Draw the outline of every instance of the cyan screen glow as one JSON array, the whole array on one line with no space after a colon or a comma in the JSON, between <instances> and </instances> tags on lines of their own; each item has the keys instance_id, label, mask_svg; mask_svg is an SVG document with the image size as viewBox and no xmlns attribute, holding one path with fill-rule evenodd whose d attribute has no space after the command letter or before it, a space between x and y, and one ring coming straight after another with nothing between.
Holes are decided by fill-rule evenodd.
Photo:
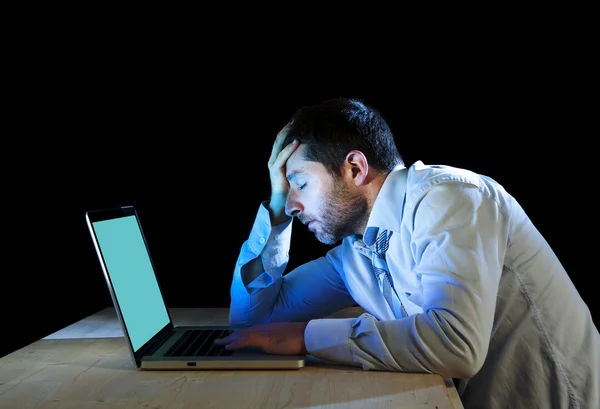
<instances>
[{"instance_id":1,"label":"cyan screen glow","mask_svg":"<svg viewBox=\"0 0 600 409\"><path fill-rule=\"evenodd\" d=\"M135 216L128 216L121 218L93 223L99 246L103 254L110 279L113 285L114 291L120 307L122 316L128 331L134 352L136 351L169 322L168 313L164 304L145 244Z\"/></svg>"}]
</instances>

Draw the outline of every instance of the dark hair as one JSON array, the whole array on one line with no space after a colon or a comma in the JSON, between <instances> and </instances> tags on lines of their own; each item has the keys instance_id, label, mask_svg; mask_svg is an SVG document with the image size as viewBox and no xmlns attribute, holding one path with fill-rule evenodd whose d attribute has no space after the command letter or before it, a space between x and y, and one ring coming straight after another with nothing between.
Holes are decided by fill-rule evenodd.
<instances>
[{"instance_id":1,"label":"dark hair","mask_svg":"<svg viewBox=\"0 0 600 409\"><path fill-rule=\"evenodd\" d=\"M283 146L297 138L306 148L303 159L321 163L334 175L339 175L346 156L351 150L359 150L365 155L370 167L385 173L389 172L396 166L404 163L402 158L397 149L393 135L387 123L376 109L356 99L340 98L323 101L315 105L300 108L292 115L287 136Z\"/></svg>"}]
</instances>

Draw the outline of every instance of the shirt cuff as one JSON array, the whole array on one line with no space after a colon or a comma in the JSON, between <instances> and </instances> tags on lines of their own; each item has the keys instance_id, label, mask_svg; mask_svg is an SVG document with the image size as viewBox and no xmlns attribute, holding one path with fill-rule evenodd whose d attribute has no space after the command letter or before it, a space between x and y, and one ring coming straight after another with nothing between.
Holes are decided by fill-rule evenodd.
<instances>
[{"instance_id":1,"label":"shirt cuff","mask_svg":"<svg viewBox=\"0 0 600 409\"><path fill-rule=\"evenodd\" d=\"M268 211L263 202L261 203L256 217L254 221L248 241L248 245L250 249L254 254L259 255L265 246L271 232L270 216Z\"/></svg>"},{"instance_id":2,"label":"shirt cuff","mask_svg":"<svg viewBox=\"0 0 600 409\"><path fill-rule=\"evenodd\" d=\"M331 318L327 319L316 319L309 321L304 334L305 347L308 353L318 358L350 365L356 365L353 359L353 353L350 346L350 338L356 318Z\"/></svg>"}]
</instances>

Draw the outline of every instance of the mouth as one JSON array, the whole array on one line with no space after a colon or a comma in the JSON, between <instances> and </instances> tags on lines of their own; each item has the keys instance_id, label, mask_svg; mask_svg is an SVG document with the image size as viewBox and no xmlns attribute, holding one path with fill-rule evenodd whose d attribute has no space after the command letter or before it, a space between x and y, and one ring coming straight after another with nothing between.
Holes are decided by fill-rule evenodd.
<instances>
[{"instance_id":1,"label":"mouth","mask_svg":"<svg viewBox=\"0 0 600 409\"><path fill-rule=\"evenodd\" d=\"M309 230L313 230L310 228L313 227L317 221L315 220L303 220L301 217L300 220Z\"/></svg>"}]
</instances>

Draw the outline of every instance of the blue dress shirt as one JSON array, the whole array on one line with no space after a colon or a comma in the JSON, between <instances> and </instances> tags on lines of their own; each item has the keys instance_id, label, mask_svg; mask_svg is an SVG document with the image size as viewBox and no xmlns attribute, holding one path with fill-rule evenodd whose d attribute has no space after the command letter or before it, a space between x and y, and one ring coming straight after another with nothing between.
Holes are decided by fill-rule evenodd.
<instances>
[{"instance_id":1,"label":"blue dress shirt","mask_svg":"<svg viewBox=\"0 0 600 409\"><path fill-rule=\"evenodd\" d=\"M293 220L272 227L265 203L260 204L250 235L243 244L235 268L231 288L230 324L239 326L282 321L310 321L305 332L305 344L309 353L319 358L373 370L438 373L447 378L454 378L465 408L505 409L556 408L600 408L600 336L589 311L554 252L516 200L500 184L488 177L455 167L426 165L419 161L408 168L400 166L388 175L375 202L364 235L347 237L325 255L284 274L289 258ZM394 231L386 257L394 286L409 316L397 319L380 292L369 258L379 227ZM367 312L356 318L325 318L329 314L357 303ZM265 271L244 286L245 265L259 256Z\"/></svg>"}]
</instances>

